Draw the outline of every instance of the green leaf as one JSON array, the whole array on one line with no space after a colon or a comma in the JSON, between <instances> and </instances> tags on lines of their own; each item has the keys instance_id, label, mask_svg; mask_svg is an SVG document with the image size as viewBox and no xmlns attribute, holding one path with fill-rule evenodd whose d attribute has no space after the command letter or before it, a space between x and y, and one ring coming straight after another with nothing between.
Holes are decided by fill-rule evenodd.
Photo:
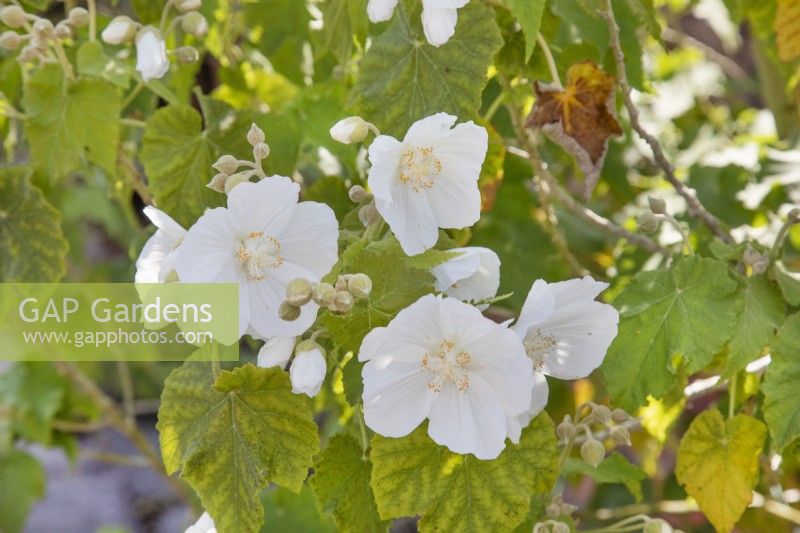
<instances>
[{"instance_id":1,"label":"green leaf","mask_svg":"<svg viewBox=\"0 0 800 533\"><path fill-rule=\"evenodd\" d=\"M611 346L603 364L603 374L606 385L616 405L630 411L646 404L647 397L661 398L675 383L676 358L680 358L691 373L695 372L711 362L733 333L741 302L735 295L737 284L729 277L726 264L722 261L692 256L679 259L673 268L638 273L613 303L620 310L621 318L618 336Z\"/></svg>"},{"instance_id":2,"label":"green leaf","mask_svg":"<svg viewBox=\"0 0 800 533\"><path fill-rule=\"evenodd\" d=\"M455 34L448 43L437 48L427 43L423 31L420 17L421 3L405 0L397 10L393 20L387 30L377 38L362 60L359 78L351 94L351 100L358 114L377 125L382 132L401 138L412 123L427 116L443 111L457 116L463 120L474 119L480 107L480 98L493 57L502 45L502 39L492 10L480 2L472 2L458 11L458 22Z\"/></svg>"},{"instance_id":3,"label":"green leaf","mask_svg":"<svg viewBox=\"0 0 800 533\"><path fill-rule=\"evenodd\" d=\"M210 363L190 360L170 374L165 383L158 416L161 449L167 471L171 474L178 470L200 496L203 506L215 520L219 531L257 532L263 521L263 510L258 493L271 482L299 492L312 464L312 457L318 448L318 436L308 399L292 393L287 373L278 368L264 369L248 364L230 371L222 371L214 382Z\"/></svg>"},{"instance_id":4,"label":"green leaf","mask_svg":"<svg viewBox=\"0 0 800 533\"><path fill-rule=\"evenodd\" d=\"M12 417L12 427L15 433L28 440L47 444L51 443L52 431L50 425L55 415L59 410L65 397L66 382L62 376L58 374L50 363L38 362L18 363L14 364L0 376L0 404L10 408Z\"/></svg>"},{"instance_id":5,"label":"green leaf","mask_svg":"<svg viewBox=\"0 0 800 533\"><path fill-rule=\"evenodd\" d=\"M322 322L336 343L346 351L357 352L365 335L372 329L376 327L386 326L397 313L421 297L433 291L434 277L427 271L418 269L409 264L396 239L392 238L376 242L359 241L349 246L342 255L342 273L364 273L372 279L373 287L368 299L357 302L352 311L343 315L339 315L327 312L322 315Z\"/></svg>"},{"instance_id":6,"label":"green leaf","mask_svg":"<svg viewBox=\"0 0 800 533\"><path fill-rule=\"evenodd\" d=\"M727 365L722 377L729 377L742 369L749 363L762 355L763 348L767 345L784 318L785 314L785 306L778 288L767 280L765 276L753 276L746 280L742 291L743 295L744 306L730 343L730 348Z\"/></svg>"},{"instance_id":7,"label":"green leaf","mask_svg":"<svg viewBox=\"0 0 800 533\"><path fill-rule=\"evenodd\" d=\"M262 533L335 533L336 529L330 519L321 515L317 509L315 497L308 485L304 485L300 493L295 493L281 487L271 488L263 492L261 497L265 510L266 519L265 524L262 528Z\"/></svg>"},{"instance_id":8,"label":"green leaf","mask_svg":"<svg viewBox=\"0 0 800 533\"><path fill-rule=\"evenodd\" d=\"M782 261L776 261L773 266L772 272L777 282L786 301L790 304L794 306L800 305L800 272L795 272L788 270Z\"/></svg>"},{"instance_id":9,"label":"green leaf","mask_svg":"<svg viewBox=\"0 0 800 533\"><path fill-rule=\"evenodd\" d=\"M544 10L546 4L546 0L508 0L509 7L519 22L526 39L525 56L525 62L529 61L535 48Z\"/></svg>"},{"instance_id":10,"label":"green leaf","mask_svg":"<svg viewBox=\"0 0 800 533\"><path fill-rule=\"evenodd\" d=\"M340 64L346 64L350 59L354 49L354 34L362 43L366 35L367 0L329 0L324 7L323 16L324 24L320 33L320 38L315 50L320 58L329 53Z\"/></svg>"},{"instance_id":11,"label":"green leaf","mask_svg":"<svg viewBox=\"0 0 800 533\"><path fill-rule=\"evenodd\" d=\"M68 249L60 224L61 220L60 213L44 199L40 191L30 183L28 169L21 167L0 167L0 248L3 252L0 256L0 282L58 282L66 272L65 260Z\"/></svg>"},{"instance_id":12,"label":"green leaf","mask_svg":"<svg viewBox=\"0 0 800 533\"><path fill-rule=\"evenodd\" d=\"M120 96L117 90L105 80L95 79L82 79L68 83L58 65L49 65L33 71L25 86L23 102L27 116L25 126L34 167L54 181L79 168L85 160L98 165L110 174L114 174L120 134Z\"/></svg>"},{"instance_id":13,"label":"green leaf","mask_svg":"<svg viewBox=\"0 0 800 533\"><path fill-rule=\"evenodd\" d=\"M296 0L248 0L243 3L244 15L250 29L251 42L268 58L275 69L297 83L303 84L305 74L302 67L304 63L303 48L309 37L309 24L311 17L305 2Z\"/></svg>"},{"instance_id":14,"label":"green leaf","mask_svg":"<svg viewBox=\"0 0 800 533\"><path fill-rule=\"evenodd\" d=\"M406 516L422 515L419 525L420 531L510 531L526 518L532 494L550 492L556 477L557 448L552 421L542 413L523 431L519 445L509 444L497 459L490 461L477 460L474 456L455 454L432 441L427 434L427 425L423 425L408 436L397 439L385 438L377 435L373 438L370 456L373 463L372 485L381 517L385 519Z\"/></svg>"},{"instance_id":15,"label":"green leaf","mask_svg":"<svg viewBox=\"0 0 800 533\"><path fill-rule=\"evenodd\" d=\"M166 0L131 0L131 4L138 20L144 24L156 24L159 22Z\"/></svg>"},{"instance_id":16,"label":"green leaf","mask_svg":"<svg viewBox=\"0 0 800 533\"><path fill-rule=\"evenodd\" d=\"M347 434L340 434L333 437L315 465L315 473L310 479L310 483L317 497L322 511L333 515L338 532L369 533L387 531L388 522L382 521L378 515L370 482L372 466L368 460L363 458L361 444Z\"/></svg>"},{"instance_id":17,"label":"green leaf","mask_svg":"<svg viewBox=\"0 0 800 533\"><path fill-rule=\"evenodd\" d=\"M615 451L595 467L579 459L569 458L565 465L565 473L569 475L583 475L590 476L595 482L608 484L621 483L625 485L638 502L642 499L641 481L647 478L647 474L639 467L630 463L626 458Z\"/></svg>"},{"instance_id":18,"label":"green leaf","mask_svg":"<svg viewBox=\"0 0 800 533\"><path fill-rule=\"evenodd\" d=\"M7 533L17 533L23 530L30 509L35 501L43 497L45 493L45 474L44 470L37 460L28 454L19 450L13 450L8 454L0 455L0 486L3 490L0 500L0 531Z\"/></svg>"},{"instance_id":19,"label":"green leaf","mask_svg":"<svg viewBox=\"0 0 800 533\"><path fill-rule=\"evenodd\" d=\"M697 502L700 508L717 530L724 532L731 531L752 499L752 492L758 477L759 457L766 435L766 428L763 423L747 415L740 414L725 422L719 411L712 409L703 412L694 420L681 440L678 451L676 470L677 479Z\"/></svg>"},{"instance_id":20,"label":"green leaf","mask_svg":"<svg viewBox=\"0 0 800 533\"><path fill-rule=\"evenodd\" d=\"M103 47L99 42L86 41L79 49L77 55L77 67L80 74L98 78L103 78L115 85L124 89L127 89L130 83L131 71L131 67L120 62L120 61L105 54Z\"/></svg>"},{"instance_id":21,"label":"green leaf","mask_svg":"<svg viewBox=\"0 0 800 533\"><path fill-rule=\"evenodd\" d=\"M764 417L769 427L774 446L781 451L800 436L800 395L797 391L797 387L800 382L800 327L800 313L791 316L781 328L772 347L772 360L767 370L762 386L765 398L764 403Z\"/></svg>"}]
</instances>

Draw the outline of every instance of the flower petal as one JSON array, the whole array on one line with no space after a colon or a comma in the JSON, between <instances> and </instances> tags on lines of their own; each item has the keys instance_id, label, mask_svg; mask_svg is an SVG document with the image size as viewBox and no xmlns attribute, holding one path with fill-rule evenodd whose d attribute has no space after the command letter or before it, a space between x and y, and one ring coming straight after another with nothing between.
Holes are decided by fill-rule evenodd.
<instances>
[{"instance_id":1,"label":"flower petal","mask_svg":"<svg viewBox=\"0 0 800 533\"><path fill-rule=\"evenodd\" d=\"M248 288L250 299L249 303L250 325L260 335L266 338L275 337L294 337L300 335L310 328L316 319L319 306L312 301L301 307L301 315L293 321L282 320L279 316L279 309L286 297L286 285L293 279L299 278L312 279L314 275L304 268L285 262L279 268L271 272L264 280L249 283Z\"/></svg>"},{"instance_id":2,"label":"flower petal","mask_svg":"<svg viewBox=\"0 0 800 533\"><path fill-rule=\"evenodd\" d=\"M462 301L475 301L484 300L495 296L500 285L500 261L496 253L486 248L478 247L453 248L449 251L460 255L435 267L431 271L436 278L436 289Z\"/></svg>"},{"instance_id":3,"label":"flower petal","mask_svg":"<svg viewBox=\"0 0 800 533\"><path fill-rule=\"evenodd\" d=\"M218 281L235 281L237 268L234 254L240 240L240 234L228 210L224 208L214 208L206 211L188 231L179 249L175 264L175 268L179 277L183 282L196 283L208 283Z\"/></svg>"},{"instance_id":4,"label":"flower petal","mask_svg":"<svg viewBox=\"0 0 800 533\"><path fill-rule=\"evenodd\" d=\"M399 0L369 0L367 8L369 19L373 22L381 22L391 19L393 12Z\"/></svg>"},{"instance_id":5,"label":"flower petal","mask_svg":"<svg viewBox=\"0 0 800 533\"><path fill-rule=\"evenodd\" d=\"M259 351L257 358L257 366L263 368L278 367L282 368L286 366L293 353L296 341L296 337L272 337L263 345Z\"/></svg>"},{"instance_id":6,"label":"flower petal","mask_svg":"<svg viewBox=\"0 0 800 533\"><path fill-rule=\"evenodd\" d=\"M338 239L339 235L338 224L334 212L327 205L315 202L300 202L294 209L291 217L285 230L278 236L281 246L281 254L284 258L288 262L306 269L315 276L308 281L318 281L329 272L338 259Z\"/></svg>"},{"instance_id":7,"label":"flower petal","mask_svg":"<svg viewBox=\"0 0 800 533\"><path fill-rule=\"evenodd\" d=\"M263 232L272 236L280 235L288 225L298 201L300 187L285 176L271 176L256 183L248 182L243 182L232 189L228 197L228 208L243 236L252 232Z\"/></svg>"},{"instance_id":8,"label":"flower petal","mask_svg":"<svg viewBox=\"0 0 800 533\"><path fill-rule=\"evenodd\" d=\"M422 372L419 365L395 363L389 368L379 369L374 361L370 361L364 367L362 373L364 380L363 404L365 424L380 435L395 438L405 436L415 429L429 415L435 395L428 387L429 376Z\"/></svg>"},{"instance_id":9,"label":"flower petal","mask_svg":"<svg viewBox=\"0 0 800 533\"><path fill-rule=\"evenodd\" d=\"M376 197L376 206L378 211L387 223L398 240L404 252L410 256L417 255L434 246L438 239L438 229L435 216L425 193L413 191L410 187L399 184L394 186L393 203L388 203Z\"/></svg>"},{"instance_id":10,"label":"flower petal","mask_svg":"<svg viewBox=\"0 0 800 533\"><path fill-rule=\"evenodd\" d=\"M521 431L529 424L531 420L543 410L548 402L549 390L548 384L545 375L539 372L534 372L534 386L532 390L529 407L527 411L519 415L509 417L508 422L508 434L513 443L518 443L521 435Z\"/></svg>"},{"instance_id":11,"label":"flower petal","mask_svg":"<svg viewBox=\"0 0 800 533\"><path fill-rule=\"evenodd\" d=\"M531 327L535 325L543 323L553 312L555 308L555 298L549 284L543 280L537 279L533 284L525 301L519 317L515 324L511 329L516 332L520 339L524 339Z\"/></svg>"},{"instance_id":12,"label":"flower petal","mask_svg":"<svg viewBox=\"0 0 800 533\"><path fill-rule=\"evenodd\" d=\"M152 206L146 206L143 210L143 214L159 229L164 231L169 236L176 241L184 237L186 233L186 230L166 213Z\"/></svg>"},{"instance_id":13,"label":"flower petal","mask_svg":"<svg viewBox=\"0 0 800 533\"><path fill-rule=\"evenodd\" d=\"M393 202L393 187L398 180L400 155L403 147L401 143L392 137L381 135L374 140L369 148L369 160L371 164L368 177L368 184L374 196L388 204Z\"/></svg>"}]
</instances>

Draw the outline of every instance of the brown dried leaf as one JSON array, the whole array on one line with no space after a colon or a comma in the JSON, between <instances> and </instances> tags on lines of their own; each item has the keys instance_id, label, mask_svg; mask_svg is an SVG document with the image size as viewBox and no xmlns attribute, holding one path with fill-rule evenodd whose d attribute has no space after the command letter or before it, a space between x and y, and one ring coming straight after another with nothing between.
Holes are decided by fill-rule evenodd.
<instances>
[{"instance_id":1,"label":"brown dried leaf","mask_svg":"<svg viewBox=\"0 0 800 533\"><path fill-rule=\"evenodd\" d=\"M800 3L796 0L778 0L776 16L774 26L776 31L778 52L781 60L786 61L791 61L800 56Z\"/></svg>"},{"instance_id":2,"label":"brown dried leaf","mask_svg":"<svg viewBox=\"0 0 800 533\"><path fill-rule=\"evenodd\" d=\"M615 79L590 61L573 64L567 72L567 83L564 88L536 82L535 87L537 100L528 122L530 126L541 129L548 137L574 156L586 178L586 197L591 194L600 176L610 137L622 135L622 129L614 114L613 108L614 86Z\"/></svg>"}]
</instances>

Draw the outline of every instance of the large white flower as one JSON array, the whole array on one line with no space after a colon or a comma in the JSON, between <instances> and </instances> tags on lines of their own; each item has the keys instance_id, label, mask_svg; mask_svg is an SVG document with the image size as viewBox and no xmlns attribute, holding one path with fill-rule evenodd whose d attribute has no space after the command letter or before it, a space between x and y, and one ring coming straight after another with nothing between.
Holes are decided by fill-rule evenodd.
<instances>
[{"instance_id":1,"label":"large white flower","mask_svg":"<svg viewBox=\"0 0 800 533\"><path fill-rule=\"evenodd\" d=\"M477 308L452 298L427 295L399 313L387 326L373 329L363 340L358 360L367 362L362 371L364 386L363 401L366 424L377 433L389 437L406 436L425 420L429 419L428 433L433 440L457 453L471 453L481 459L495 459L504 448L509 426L515 417L527 411L533 383L532 362L525 355L521 341L513 332L483 316Z\"/></svg>"},{"instance_id":2,"label":"large white flower","mask_svg":"<svg viewBox=\"0 0 800 533\"><path fill-rule=\"evenodd\" d=\"M173 271L178 248L186 234L186 230L165 213L151 206L146 206L143 211L145 215L158 229L152 237L147 241L135 263L136 268L135 283L163 283Z\"/></svg>"},{"instance_id":3,"label":"large white flower","mask_svg":"<svg viewBox=\"0 0 800 533\"><path fill-rule=\"evenodd\" d=\"M486 300L495 296L500 285L500 261L496 253L489 249L481 247L466 247L447 250L459 255L435 267L431 271L436 278L435 289L461 301L473 302ZM483 305L478 307L482 309L487 306Z\"/></svg>"},{"instance_id":4,"label":"large white flower","mask_svg":"<svg viewBox=\"0 0 800 533\"><path fill-rule=\"evenodd\" d=\"M188 527L185 531L185 533L217 533L217 531L214 520L211 517L207 512L204 512L197 521L196 523Z\"/></svg>"},{"instance_id":5,"label":"large white flower","mask_svg":"<svg viewBox=\"0 0 800 533\"><path fill-rule=\"evenodd\" d=\"M159 79L163 77L169 69L170 63L167 55L165 42L160 32L154 28L149 26L141 29L136 37L136 49L137 57L136 70L141 74L143 81L147 82L153 79Z\"/></svg>"},{"instance_id":6,"label":"large white flower","mask_svg":"<svg viewBox=\"0 0 800 533\"><path fill-rule=\"evenodd\" d=\"M423 26L426 38L430 44L437 47L447 42L453 36L457 22L457 9L465 6L470 0L422 0L423 5L422 18ZM399 0L369 0L367 9L369 17L372 22L389 21Z\"/></svg>"},{"instance_id":7,"label":"large white flower","mask_svg":"<svg viewBox=\"0 0 800 533\"><path fill-rule=\"evenodd\" d=\"M586 277L550 284L542 280L536 280L527 297L519 318L512 328L523 342L527 356L532 360L536 383L528 412L518 420L520 430L537 414L543 409L547 402L548 388L545 375L567 380L585 377L601 364L611 343L617 334L619 318L617 310L609 305L594 300L609 284Z\"/></svg>"},{"instance_id":8,"label":"large white flower","mask_svg":"<svg viewBox=\"0 0 800 533\"><path fill-rule=\"evenodd\" d=\"M181 281L192 283L226 282L239 284L239 335L251 330L261 338L298 336L310 327L316 318L318 307L313 301L303 306L299 319L284 322L278 315L280 304L284 301L286 286L294 278L303 278L316 283L328 272L337 260L338 225L333 211L326 205L314 202L298 202L299 187L288 178L274 175L257 183L246 182L236 186L228 196L228 207L207 210L189 230L180 247L175 267Z\"/></svg>"},{"instance_id":9,"label":"large white flower","mask_svg":"<svg viewBox=\"0 0 800 533\"><path fill-rule=\"evenodd\" d=\"M372 166L369 172L368 183L374 195L377 209L390 227L407 255L416 255L432 247L438 239L438 228L461 228L473 225L480 217L480 194L477 183L488 146L488 135L485 129L471 122L463 123L453 127L457 118L443 112L413 123L402 142L387 135L378 136L369 147L369 158Z\"/></svg>"}]
</instances>

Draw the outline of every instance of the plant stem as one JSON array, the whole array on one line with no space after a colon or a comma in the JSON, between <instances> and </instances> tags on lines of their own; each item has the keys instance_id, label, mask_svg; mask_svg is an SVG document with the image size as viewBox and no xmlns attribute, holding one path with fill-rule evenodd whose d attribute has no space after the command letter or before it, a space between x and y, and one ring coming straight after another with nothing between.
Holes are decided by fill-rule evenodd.
<instances>
[{"instance_id":1,"label":"plant stem","mask_svg":"<svg viewBox=\"0 0 800 533\"><path fill-rule=\"evenodd\" d=\"M794 210L789 213L788 219L780 229L769 255L773 261L777 259L783 246L788 233L793 225L800 223L800 212Z\"/></svg>"},{"instance_id":2,"label":"plant stem","mask_svg":"<svg viewBox=\"0 0 800 533\"><path fill-rule=\"evenodd\" d=\"M58 39L54 38L52 41L54 51L59 62L66 76L69 81L75 81L75 75L72 66L67 57L63 47L61 43Z\"/></svg>"},{"instance_id":3,"label":"plant stem","mask_svg":"<svg viewBox=\"0 0 800 533\"><path fill-rule=\"evenodd\" d=\"M730 380L730 383L728 389L729 400L728 411L728 419L732 419L734 417L737 391L737 382L738 374L733 374Z\"/></svg>"},{"instance_id":4,"label":"plant stem","mask_svg":"<svg viewBox=\"0 0 800 533\"><path fill-rule=\"evenodd\" d=\"M89 42L96 42L97 28L97 15L96 0L87 0L89 16Z\"/></svg>"},{"instance_id":5,"label":"plant stem","mask_svg":"<svg viewBox=\"0 0 800 533\"><path fill-rule=\"evenodd\" d=\"M140 80L137 84L125 98L121 105L120 110L123 111L130 105L139 93L145 86L145 82Z\"/></svg>"},{"instance_id":6,"label":"plant stem","mask_svg":"<svg viewBox=\"0 0 800 533\"><path fill-rule=\"evenodd\" d=\"M359 403L355 408L354 417L356 417L356 421L360 431L361 440L362 444L362 459L367 461L368 457L369 441L363 416L363 404Z\"/></svg>"},{"instance_id":7,"label":"plant stem","mask_svg":"<svg viewBox=\"0 0 800 533\"><path fill-rule=\"evenodd\" d=\"M144 129L146 126L146 122L138 119L128 118L121 118L121 124L123 125L141 129Z\"/></svg>"},{"instance_id":8,"label":"plant stem","mask_svg":"<svg viewBox=\"0 0 800 533\"><path fill-rule=\"evenodd\" d=\"M537 33L537 42L544 54L549 68L552 80L552 83L558 87L558 89L563 90L563 87L553 55L547 42L544 38L541 33Z\"/></svg>"},{"instance_id":9,"label":"plant stem","mask_svg":"<svg viewBox=\"0 0 800 533\"><path fill-rule=\"evenodd\" d=\"M489 107L483 117L484 120L488 122L492 119L503 103L506 97L506 91L501 91Z\"/></svg>"},{"instance_id":10,"label":"plant stem","mask_svg":"<svg viewBox=\"0 0 800 533\"><path fill-rule=\"evenodd\" d=\"M167 0L162 11L159 27L159 29L163 35L167 23L167 19L169 11L173 3L173 0Z\"/></svg>"},{"instance_id":11,"label":"plant stem","mask_svg":"<svg viewBox=\"0 0 800 533\"><path fill-rule=\"evenodd\" d=\"M733 239L727 231L722 227L722 223L706 209L697 196L696 192L677 178L674 168L667 158L662 147L657 139L643 128L639 119L639 113L631 97L632 89L627 77L624 54L619 37L620 29L616 21L611 0L605 0L606 6L601 15L606 19L610 36L610 42L614 55L617 71L617 82L621 90L624 104L627 109L631 126L637 133L650 147L653 153L654 162L662 169L666 178L680 195L686 200L691 213L705 224L714 235L727 243L732 243Z\"/></svg>"},{"instance_id":12,"label":"plant stem","mask_svg":"<svg viewBox=\"0 0 800 533\"><path fill-rule=\"evenodd\" d=\"M669 223L680 233L682 241L683 248L688 251L690 255L694 255L694 250L691 245L688 234L681 223L673 216L667 213L663 213L665 214L656 215L656 217L662 220L665 220Z\"/></svg>"},{"instance_id":13,"label":"plant stem","mask_svg":"<svg viewBox=\"0 0 800 533\"><path fill-rule=\"evenodd\" d=\"M127 362L122 360L117 360L116 362L117 372L119 376L121 390L123 401L123 410L126 420L130 424L135 424L134 389L129 368Z\"/></svg>"}]
</instances>

